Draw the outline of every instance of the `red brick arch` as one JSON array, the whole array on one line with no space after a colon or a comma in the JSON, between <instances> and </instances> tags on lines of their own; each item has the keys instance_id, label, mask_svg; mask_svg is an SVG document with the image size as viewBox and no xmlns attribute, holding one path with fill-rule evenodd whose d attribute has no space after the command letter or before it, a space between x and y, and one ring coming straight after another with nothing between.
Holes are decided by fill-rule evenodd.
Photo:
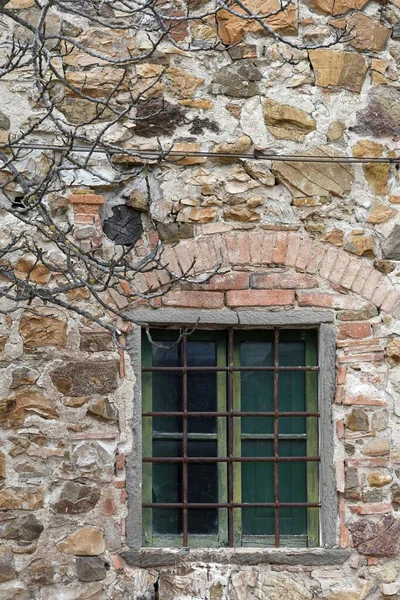
<instances>
[{"instance_id":1,"label":"red brick arch","mask_svg":"<svg viewBox=\"0 0 400 600\"><path fill-rule=\"evenodd\" d=\"M231 308L250 307L317 307L347 310L358 310L372 305L386 313L392 313L400 299L400 288L392 284L389 277L376 270L369 260L356 256L329 244L324 244L298 232L273 231L258 229L218 232L180 241L174 245L165 245L164 259L176 273L186 272L195 260L194 271L199 274L212 270L219 266L220 272L213 277L209 283L201 285L183 284L180 289L173 290L160 300L158 305L214 309L226 306ZM148 283L155 284L155 274L147 277Z\"/></svg>"}]
</instances>

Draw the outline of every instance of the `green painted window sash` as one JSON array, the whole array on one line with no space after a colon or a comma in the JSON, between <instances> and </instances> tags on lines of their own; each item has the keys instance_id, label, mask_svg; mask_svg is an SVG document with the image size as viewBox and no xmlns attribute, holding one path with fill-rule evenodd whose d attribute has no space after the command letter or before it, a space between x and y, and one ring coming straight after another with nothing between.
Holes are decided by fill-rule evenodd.
<instances>
[{"instance_id":1,"label":"green painted window sash","mask_svg":"<svg viewBox=\"0 0 400 600\"><path fill-rule=\"evenodd\" d=\"M281 547L319 547L319 508L307 508L307 535L281 535ZM218 536L195 534L189 534L188 544L192 547L216 547L227 546L228 532L227 509L218 509ZM152 509L144 509L143 514L143 545L157 547L182 547L182 535L154 535L152 529ZM233 509L234 537L234 546L253 547L263 547L274 546L274 536L266 535L242 535L241 509ZM317 366L317 353L316 330L283 330L285 334L285 340L297 341L304 335L305 347L305 365L310 366ZM217 366L227 366L227 331L207 331L203 330L193 333L190 339L197 341L217 341ZM279 439L306 439L307 456L318 456L318 417L307 417L307 434L280 434ZM269 332L273 340L273 330L234 330L234 366L240 366L240 340L267 340ZM220 416L217 420L217 434L189 434L189 439L217 439L218 456L227 456L227 418ZM143 456L152 456L152 439L182 439L181 434L153 433L151 416L143 419ZM319 463L307 461L307 502L319 502ZM317 374L313 372L305 372L306 396L306 411L313 412L318 410L317 384ZM241 439L274 439L272 434L241 434L241 419L237 417L233 420L234 455L241 456ZM143 412L151 412L153 403L152 373L144 372L142 378ZM227 383L226 372L217 372L217 411L225 412L227 405ZM152 502L152 463L143 463L143 477L142 490L144 503ZM218 501L222 503L227 501L227 463L218 463ZM233 463L233 502L241 502L241 463ZM233 372L233 411L241 411L240 372ZM142 367L152 366L152 347L146 336L143 335L142 352ZM175 330L153 330L153 339L161 342L170 339Z\"/></svg>"}]
</instances>

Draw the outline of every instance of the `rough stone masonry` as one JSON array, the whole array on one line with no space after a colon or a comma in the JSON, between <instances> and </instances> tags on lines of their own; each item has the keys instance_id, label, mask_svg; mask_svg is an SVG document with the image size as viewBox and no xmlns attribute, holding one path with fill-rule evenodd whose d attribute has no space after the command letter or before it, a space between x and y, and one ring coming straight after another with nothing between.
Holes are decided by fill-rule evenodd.
<instances>
[{"instance_id":1,"label":"rough stone masonry","mask_svg":"<svg viewBox=\"0 0 400 600\"><path fill-rule=\"evenodd\" d=\"M21 309L0 317L0 600L371 600L400 598L400 186L397 165L368 162L363 164L271 161L191 156L153 165L125 189L100 179L88 169L70 182L67 190L48 199L58 223L73 222L76 240L107 252L113 243L103 235L102 224L115 205L126 204L143 213L144 234L134 247L138 259L162 239L167 260L177 274L186 272L195 260L196 273L219 271L207 284L178 286L160 298L128 307L114 290L108 299L124 310L151 310L157 323L159 311L207 311L208 319L236 318L268 312L289 315L301 310L332 315L336 341L336 383L333 410L334 463L338 507L334 548L304 551L281 550L145 551L129 548L126 535L129 498L126 461L136 449L131 423L135 416L135 373L130 353L115 349L110 335L76 314L36 302L34 312ZM248 154L257 148L304 157L396 157L400 133L400 0L304 0L275 16L274 27L295 39L300 32L308 45L316 45L347 24L351 32L331 48L281 50L256 22L244 21L228 12L180 32L183 39L190 34L200 44L219 38L230 50L213 54L185 53L165 40L156 58L135 67L137 87L154 82L157 90L144 122L136 121L134 145L157 149L157 138L179 150ZM30 122L32 107L30 69L19 79L3 78L0 83L0 142ZM100 42L115 54L133 51L133 31L88 30L80 18L53 8L48 14L48 27L87 45ZM65 55L67 80L101 99L106 96L121 74L76 51ZM92 102L66 94L56 109L75 125L97 115ZM13 267L20 277L51 285L54 274L22 255ZM10 0L7 7L35 22L35 0ZM166 285L161 272L137 276L142 290ZM128 149L133 143L121 122L112 132L113 139ZM83 288L73 296L84 311L89 296ZM0 229L5 237L12 220L1 212ZM9 36L7 19L0 14L0 38ZM105 159L97 156L97 167L113 178ZM262 11L265 1L251 0L253 7ZM48 140L45 127L37 139ZM166 100L160 112L160 96Z\"/></svg>"}]
</instances>

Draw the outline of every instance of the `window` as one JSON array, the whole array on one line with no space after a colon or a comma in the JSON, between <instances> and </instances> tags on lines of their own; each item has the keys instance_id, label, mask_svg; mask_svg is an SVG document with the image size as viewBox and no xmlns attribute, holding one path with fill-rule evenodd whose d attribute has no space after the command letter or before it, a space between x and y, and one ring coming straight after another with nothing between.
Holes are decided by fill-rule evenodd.
<instances>
[{"instance_id":1,"label":"window","mask_svg":"<svg viewBox=\"0 0 400 600\"><path fill-rule=\"evenodd\" d=\"M270 329L197 330L189 335L181 335L184 330L151 329L151 336L155 343L151 344L144 333L142 341L143 470L142 517L144 546L191 546L195 547L230 546L261 547L269 546L312 547L320 545L319 443L318 422L318 329L288 329L275 327Z\"/></svg>"}]
</instances>

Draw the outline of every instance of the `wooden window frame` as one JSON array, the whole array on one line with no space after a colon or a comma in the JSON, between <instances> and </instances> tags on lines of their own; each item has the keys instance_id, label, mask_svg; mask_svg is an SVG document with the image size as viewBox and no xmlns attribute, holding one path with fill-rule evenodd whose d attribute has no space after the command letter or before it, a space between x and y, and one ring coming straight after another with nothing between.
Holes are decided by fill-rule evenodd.
<instances>
[{"instance_id":1,"label":"wooden window frame","mask_svg":"<svg viewBox=\"0 0 400 600\"><path fill-rule=\"evenodd\" d=\"M221 458L232 456L232 462L216 462L218 477L218 503L228 505L218 508L218 535L188 534L188 508L182 506L183 518L183 534L154 534L152 524L152 509L164 507L164 503L153 503L152 498L153 476L153 464L164 459L152 457L152 443L154 439L170 439L171 434L154 433L152 399L153 395L152 376L153 372L164 372L165 367L154 367L151 358L151 344L144 334L142 358L143 432L143 544L150 547L267 547L319 547L318 420L316 379L313 375L318 373L315 329L285 329L276 327L252 330L232 328L221 330L199 330L182 338L183 355L186 356L186 343L192 341L212 341L216 343L216 367L225 370L216 372L217 396L217 413L228 413L228 415L217 417L217 432L213 434L201 434L201 440L205 437L217 442L217 456ZM278 377L285 372L303 372L305 381L305 401L306 433L301 434L306 443L306 477L304 482L307 492L306 507L303 503L291 502L291 508L307 508L307 533L299 535L285 535L280 532L280 510L289 504L279 502L279 463L275 461L273 465L274 476L271 483L275 494L274 507L275 535L242 534L242 509L247 506L242 497L242 464L236 457L243 457L241 446L243 438L253 441L260 438L260 434L242 434L241 417L246 415L241 403L241 372L251 369L240 364L240 345L242 341L268 341L269 336L274 349L274 366L266 367L273 375L274 417L274 433L262 435L274 442L274 455L281 457L278 446L284 435L279 432L279 421L282 417L279 405ZM286 367L279 366L279 353L281 345L288 341L305 341L305 365ZM152 334L156 343L162 343L171 337L171 332L177 330L153 329ZM183 462L183 501L186 506L188 467L187 462ZM182 369L183 402L187 401L187 371ZM188 440L187 419L183 418L182 440ZM297 439L300 435L286 434L286 439ZM197 367L200 372L209 372L208 367ZM163 411L155 416L168 415L168 411ZM199 434L193 434L193 438L200 439ZM185 441L183 456L187 454ZM285 341L281 340L283 330Z\"/></svg>"},{"instance_id":2,"label":"wooden window frame","mask_svg":"<svg viewBox=\"0 0 400 600\"><path fill-rule=\"evenodd\" d=\"M332 325L333 317L332 311L312 311L304 310L288 311L283 315L276 312L242 311L239 319L236 311L222 311L220 316L217 311L199 311L167 309L153 310L139 310L139 321L156 327L160 325L172 328L178 328L184 325L191 326L198 320L200 329L204 323L206 328L214 327L226 329L226 325L233 325L237 329L242 327L254 329L267 328L277 325L287 328L306 328L310 326L319 330L319 344L318 356L321 374L318 385L318 393L321 412L320 428L321 475L320 480L321 526L319 546L327 548L335 547L337 538L337 502L336 485L333 468L333 431L331 409L335 387L335 363L336 341ZM143 549L141 514L142 492L139 482L141 478L141 384L139 372L135 371L137 376L132 426L134 431L132 451L127 458L128 475L127 480L129 515L127 522L127 540L130 548ZM131 337L130 344L132 348L131 356L134 367L140 368L141 360L140 328L136 327Z\"/></svg>"}]
</instances>

